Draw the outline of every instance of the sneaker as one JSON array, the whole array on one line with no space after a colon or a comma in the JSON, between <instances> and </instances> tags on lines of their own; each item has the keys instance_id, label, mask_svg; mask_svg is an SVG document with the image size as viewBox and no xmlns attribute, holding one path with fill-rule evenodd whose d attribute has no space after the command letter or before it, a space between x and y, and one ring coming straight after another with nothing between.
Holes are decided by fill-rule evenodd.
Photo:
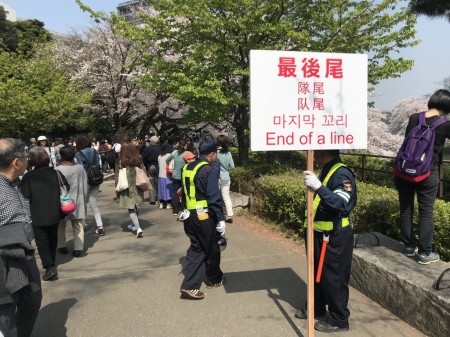
<instances>
[{"instance_id":1,"label":"sneaker","mask_svg":"<svg viewBox=\"0 0 450 337\"><path fill-rule=\"evenodd\" d=\"M225 220L226 223L231 223L229 224L233 223L233 219L230 217Z\"/></svg>"},{"instance_id":2,"label":"sneaker","mask_svg":"<svg viewBox=\"0 0 450 337\"><path fill-rule=\"evenodd\" d=\"M348 323L342 327L336 326L329 323L325 321L317 321L314 326L315 330L316 330L327 333L333 333L343 331L347 331L349 330L349 326Z\"/></svg>"},{"instance_id":3,"label":"sneaker","mask_svg":"<svg viewBox=\"0 0 450 337\"><path fill-rule=\"evenodd\" d=\"M180 292L188 298L191 299L203 299L206 295L198 289L193 289L189 290L185 289L180 289Z\"/></svg>"},{"instance_id":4,"label":"sneaker","mask_svg":"<svg viewBox=\"0 0 450 337\"><path fill-rule=\"evenodd\" d=\"M136 238L142 238L143 237L143 233L142 229L140 229L137 231Z\"/></svg>"},{"instance_id":5,"label":"sneaker","mask_svg":"<svg viewBox=\"0 0 450 337\"><path fill-rule=\"evenodd\" d=\"M127 227L129 230L134 232L135 230L136 232L136 228L133 224L129 224L128 226L127 224Z\"/></svg>"},{"instance_id":6,"label":"sneaker","mask_svg":"<svg viewBox=\"0 0 450 337\"><path fill-rule=\"evenodd\" d=\"M100 236L104 236L105 234L105 230L102 228L97 228L94 232L94 234Z\"/></svg>"},{"instance_id":7,"label":"sneaker","mask_svg":"<svg viewBox=\"0 0 450 337\"><path fill-rule=\"evenodd\" d=\"M173 212L174 217L175 216L178 216L178 213L177 212Z\"/></svg>"},{"instance_id":8,"label":"sneaker","mask_svg":"<svg viewBox=\"0 0 450 337\"><path fill-rule=\"evenodd\" d=\"M159 209L163 209L164 207L163 203L160 203L159 205Z\"/></svg>"},{"instance_id":9,"label":"sneaker","mask_svg":"<svg viewBox=\"0 0 450 337\"><path fill-rule=\"evenodd\" d=\"M412 257L416 255L418 251L418 248L416 247L406 246L403 253L404 253L405 256Z\"/></svg>"},{"instance_id":10,"label":"sneaker","mask_svg":"<svg viewBox=\"0 0 450 337\"><path fill-rule=\"evenodd\" d=\"M436 262L440 260L440 257L438 253L434 252L430 252L428 255L425 253L421 253L419 254L418 263L421 264L425 265L431 263Z\"/></svg>"},{"instance_id":11,"label":"sneaker","mask_svg":"<svg viewBox=\"0 0 450 337\"><path fill-rule=\"evenodd\" d=\"M209 281L206 281L206 286L208 289L221 287L224 283L224 278L221 278L223 279L219 282L214 283Z\"/></svg>"},{"instance_id":12,"label":"sneaker","mask_svg":"<svg viewBox=\"0 0 450 337\"><path fill-rule=\"evenodd\" d=\"M58 272L56 267L48 267L50 268L46 268L46 272L45 273L42 277L42 280L45 281L52 281L57 279Z\"/></svg>"},{"instance_id":13,"label":"sneaker","mask_svg":"<svg viewBox=\"0 0 450 337\"><path fill-rule=\"evenodd\" d=\"M166 209L172 209L172 206L169 202L166 207Z\"/></svg>"}]
</instances>

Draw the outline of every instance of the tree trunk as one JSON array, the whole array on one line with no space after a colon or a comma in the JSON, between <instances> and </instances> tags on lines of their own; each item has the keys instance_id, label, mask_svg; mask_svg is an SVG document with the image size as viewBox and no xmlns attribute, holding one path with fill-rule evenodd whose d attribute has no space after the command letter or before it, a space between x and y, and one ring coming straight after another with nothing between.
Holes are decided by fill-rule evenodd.
<instances>
[{"instance_id":1,"label":"tree trunk","mask_svg":"<svg viewBox=\"0 0 450 337\"><path fill-rule=\"evenodd\" d=\"M250 141L249 134L249 113L248 106L239 105L236 112L234 120L234 126L236 131L238 143L238 164L242 166L248 164L249 158Z\"/></svg>"}]
</instances>

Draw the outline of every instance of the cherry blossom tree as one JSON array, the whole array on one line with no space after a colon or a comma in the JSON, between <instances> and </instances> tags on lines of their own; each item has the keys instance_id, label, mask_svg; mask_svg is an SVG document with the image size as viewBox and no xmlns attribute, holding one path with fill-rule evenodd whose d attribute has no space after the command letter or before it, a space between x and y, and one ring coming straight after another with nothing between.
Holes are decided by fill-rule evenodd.
<instances>
[{"instance_id":1,"label":"cherry blossom tree","mask_svg":"<svg viewBox=\"0 0 450 337\"><path fill-rule=\"evenodd\" d=\"M370 108L368 111L368 153L379 155L394 156L397 152L402 142L403 138L400 134L392 134L389 129L388 119L390 118L390 113L386 113L374 108Z\"/></svg>"},{"instance_id":2,"label":"cherry blossom tree","mask_svg":"<svg viewBox=\"0 0 450 337\"><path fill-rule=\"evenodd\" d=\"M70 80L80 83L92 92L92 101L88 104L84 105L84 109L90 113L92 118L92 128L95 132L105 135L112 135L118 132L133 135L146 133L151 128L159 132L163 132L175 128L177 123L173 121L180 117L178 102L167 94L142 89L136 79L139 74L150 71L141 65L137 65L138 54L145 52L134 49L134 43L116 34L111 24L103 23L88 28L81 33L73 32L66 36L61 36L57 39L54 50L54 59L71 67Z\"/></svg>"},{"instance_id":3,"label":"cherry blossom tree","mask_svg":"<svg viewBox=\"0 0 450 337\"><path fill-rule=\"evenodd\" d=\"M399 134L403 137L408 123L409 116L415 112L426 111L427 107L428 97L418 98L411 97L399 101L393 109L387 122L389 132L396 135Z\"/></svg>"}]
</instances>

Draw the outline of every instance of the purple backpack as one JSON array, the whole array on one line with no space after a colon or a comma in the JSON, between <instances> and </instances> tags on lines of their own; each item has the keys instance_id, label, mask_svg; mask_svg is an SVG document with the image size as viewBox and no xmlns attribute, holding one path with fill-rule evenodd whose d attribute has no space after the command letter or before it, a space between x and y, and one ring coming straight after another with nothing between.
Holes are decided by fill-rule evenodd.
<instances>
[{"instance_id":1,"label":"purple backpack","mask_svg":"<svg viewBox=\"0 0 450 337\"><path fill-rule=\"evenodd\" d=\"M402 144L395 160L394 168L394 172L396 176L407 181L414 182L419 182L424 180L430 175L435 137L435 128L449 121L445 118L440 118L434 122L431 126L427 125L425 119L425 112L419 112L419 123L409 131Z\"/></svg>"}]
</instances>

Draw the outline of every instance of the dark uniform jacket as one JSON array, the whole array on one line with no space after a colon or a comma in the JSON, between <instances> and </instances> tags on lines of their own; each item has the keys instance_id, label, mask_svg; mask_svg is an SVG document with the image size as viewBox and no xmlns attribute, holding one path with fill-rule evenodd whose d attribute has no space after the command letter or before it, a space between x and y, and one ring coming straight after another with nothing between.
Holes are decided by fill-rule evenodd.
<instances>
[{"instance_id":1,"label":"dark uniform jacket","mask_svg":"<svg viewBox=\"0 0 450 337\"><path fill-rule=\"evenodd\" d=\"M208 205L208 209L215 215L216 221L220 221L224 220L224 216L222 208L222 198L221 193L219 187L219 182L220 170L215 167L208 164L201 167L198 171L195 177L194 182L196 189L196 200L207 200ZM193 162L189 163L187 168L192 170L200 161L206 161L206 159L200 157ZM183 184L187 183L186 187L189 192L189 182L183 182Z\"/></svg>"},{"instance_id":2,"label":"dark uniform jacket","mask_svg":"<svg viewBox=\"0 0 450 337\"><path fill-rule=\"evenodd\" d=\"M341 219L348 216L350 212L356 205L357 197L355 179L353 172L348 167L339 167L330 178L325 188L323 185L315 192L320 196L321 200L315 215L314 221L333 221L334 229L341 227ZM323 181L334 164L342 162L340 157L338 156L324 166L318 180Z\"/></svg>"}]
</instances>

